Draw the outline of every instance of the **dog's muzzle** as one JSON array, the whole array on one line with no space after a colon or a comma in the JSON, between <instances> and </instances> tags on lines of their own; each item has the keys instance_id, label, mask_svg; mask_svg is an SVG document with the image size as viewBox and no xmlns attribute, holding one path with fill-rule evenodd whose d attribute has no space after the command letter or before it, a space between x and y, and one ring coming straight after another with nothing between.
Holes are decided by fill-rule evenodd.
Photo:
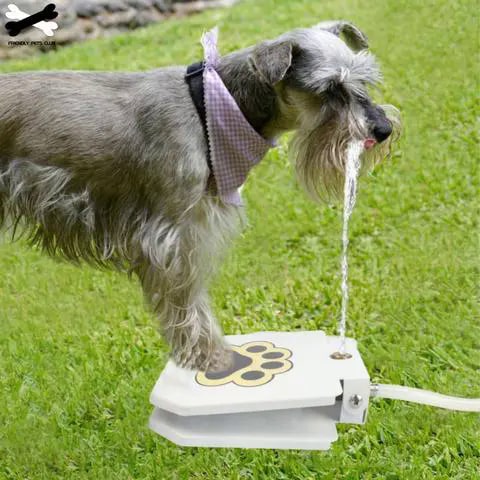
<instances>
[{"instance_id":1,"label":"dog's muzzle","mask_svg":"<svg viewBox=\"0 0 480 480\"><path fill-rule=\"evenodd\" d=\"M370 148L376 144L384 141L392 134L393 128L391 121L387 118L386 114L382 108L369 102L364 103L365 114L370 128L369 128L373 138L368 138L365 142L365 148Z\"/></svg>"},{"instance_id":2,"label":"dog's muzzle","mask_svg":"<svg viewBox=\"0 0 480 480\"><path fill-rule=\"evenodd\" d=\"M375 118L376 122L372 125L371 130L373 138L371 137L366 138L364 142L364 148L367 150L374 147L377 143L381 143L387 139L392 134L393 128L391 121L388 119L382 109L382 113Z\"/></svg>"}]
</instances>

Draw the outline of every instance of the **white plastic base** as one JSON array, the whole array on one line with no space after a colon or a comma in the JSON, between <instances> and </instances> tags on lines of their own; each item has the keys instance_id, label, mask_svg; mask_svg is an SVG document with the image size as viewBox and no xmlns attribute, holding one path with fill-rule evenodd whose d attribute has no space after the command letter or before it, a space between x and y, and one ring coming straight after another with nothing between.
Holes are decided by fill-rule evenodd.
<instances>
[{"instance_id":1,"label":"white plastic base","mask_svg":"<svg viewBox=\"0 0 480 480\"><path fill-rule=\"evenodd\" d=\"M335 422L364 423L368 407L369 391L369 377L353 339L347 339L347 352L353 356L349 359L335 360L329 356L339 349L339 337L328 337L321 331L308 332L265 332L227 337L235 352L235 368L221 374L196 372L181 369L169 361L152 391L151 402L155 408L150 420L152 430L178 444L186 446L299 449L327 450L337 438Z\"/></svg>"},{"instance_id":2,"label":"white plastic base","mask_svg":"<svg viewBox=\"0 0 480 480\"><path fill-rule=\"evenodd\" d=\"M248 412L236 414L206 415L187 417L179 416L165 410L155 409L150 420L150 428L178 445L187 446L258 448L326 450L330 448L332 442L337 439L337 432L333 419L319 407L257 412Z\"/></svg>"}]
</instances>

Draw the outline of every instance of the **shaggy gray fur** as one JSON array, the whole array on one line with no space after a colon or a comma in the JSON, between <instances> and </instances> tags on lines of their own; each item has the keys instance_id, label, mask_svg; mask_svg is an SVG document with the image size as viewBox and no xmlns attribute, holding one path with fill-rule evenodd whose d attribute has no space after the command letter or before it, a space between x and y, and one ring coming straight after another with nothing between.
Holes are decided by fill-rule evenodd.
<instances>
[{"instance_id":1,"label":"shaggy gray fur","mask_svg":"<svg viewBox=\"0 0 480 480\"><path fill-rule=\"evenodd\" d=\"M151 307L157 315L176 362L188 368L223 368L229 357L220 329L210 308L207 290L209 281L226 247L243 222L243 209L226 205L206 191L209 174L206 159L207 147L203 130L184 79L185 67L170 67L142 73L45 72L0 75L0 226L25 232L33 243L41 245L49 254L62 256L74 262L86 261L102 267L126 268L138 276ZM354 26L346 22L329 22L307 29L294 30L275 39L222 57L219 73L246 117L257 131L269 139L293 129L292 153L300 181L314 197L338 193L344 174L346 145L350 140L371 137L375 127L366 112L376 110L375 124L388 121L383 110L372 106L365 86L381 80L374 57L364 51L355 51L366 46L366 37ZM389 145L387 140L365 158L365 164L372 164L385 155ZM343 32L352 50L338 36Z\"/></svg>"}]
</instances>

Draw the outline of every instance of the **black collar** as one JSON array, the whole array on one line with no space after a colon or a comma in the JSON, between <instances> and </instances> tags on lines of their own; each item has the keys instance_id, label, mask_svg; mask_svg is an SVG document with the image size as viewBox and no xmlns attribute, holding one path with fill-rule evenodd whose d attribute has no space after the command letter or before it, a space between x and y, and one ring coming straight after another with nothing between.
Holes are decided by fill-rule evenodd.
<instances>
[{"instance_id":1,"label":"black collar","mask_svg":"<svg viewBox=\"0 0 480 480\"><path fill-rule=\"evenodd\" d=\"M207 163L210 170L210 177L213 173L210 151L208 144L206 113L204 98L204 87L203 80L204 62L202 61L190 65L187 67L187 71L185 76L185 80L189 87L189 91L203 127L205 137L207 144Z\"/></svg>"}]
</instances>

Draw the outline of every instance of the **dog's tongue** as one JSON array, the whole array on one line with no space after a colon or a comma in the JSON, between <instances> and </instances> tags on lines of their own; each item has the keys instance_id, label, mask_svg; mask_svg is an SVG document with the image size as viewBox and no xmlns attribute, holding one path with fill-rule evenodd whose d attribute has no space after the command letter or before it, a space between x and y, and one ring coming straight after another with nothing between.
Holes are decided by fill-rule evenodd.
<instances>
[{"instance_id":1,"label":"dog's tongue","mask_svg":"<svg viewBox=\"0 0 480 480\"><path fill-rule=\"evenodd\" d=\"M367 138L364 142L364 148L367 150L371 148L377 143L375 139L371 138Z\"/></svg>"}]
</instances>

